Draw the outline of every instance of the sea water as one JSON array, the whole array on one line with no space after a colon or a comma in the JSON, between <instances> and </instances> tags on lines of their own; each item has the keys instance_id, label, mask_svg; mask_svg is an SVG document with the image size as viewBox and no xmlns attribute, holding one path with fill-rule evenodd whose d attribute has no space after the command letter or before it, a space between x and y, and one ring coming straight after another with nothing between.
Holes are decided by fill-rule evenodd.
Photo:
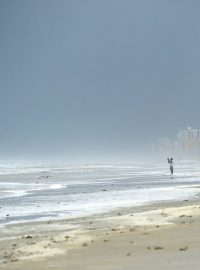
<instances>
[{"instance_id":1,"label":"sea water","mask_svg":"<svg viewBox=\"0 0 200 270\"><path fill-rule=\"evenodd\" d=\"M200 167L198 162L180 162L175 165L175 173L173 177L170 176L168 164L152 164L142 163L120 164L84 164L50 163L17 162L7 163L0 163L0 224L3 225L13 223L31 221L70 218L86 216L110 211L123 207L128 207L165 201L184 200L194 198L200 195L197 188L200 183Z\"/></svg>"}]
</instances>

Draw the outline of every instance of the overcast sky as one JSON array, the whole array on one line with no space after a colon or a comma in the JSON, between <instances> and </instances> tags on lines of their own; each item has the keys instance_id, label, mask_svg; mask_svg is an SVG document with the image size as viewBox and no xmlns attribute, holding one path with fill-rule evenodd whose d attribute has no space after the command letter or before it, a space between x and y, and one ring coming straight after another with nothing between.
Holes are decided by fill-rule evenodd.
<instances>
[{"instance_id":1,"label":"overcast sky","mask_svg":"<svg viewBox=\"0 0 200 270\"><path fill-rule=\"evenodd\" d=\"M195 0L51 0L0 0L0 158L43 156L65 156L68 160L109 154L132 153L145 143L154 141L161 137L175 137L178 130L190 126L200 129L200 2Z\"/></svg>"}]
</instances>

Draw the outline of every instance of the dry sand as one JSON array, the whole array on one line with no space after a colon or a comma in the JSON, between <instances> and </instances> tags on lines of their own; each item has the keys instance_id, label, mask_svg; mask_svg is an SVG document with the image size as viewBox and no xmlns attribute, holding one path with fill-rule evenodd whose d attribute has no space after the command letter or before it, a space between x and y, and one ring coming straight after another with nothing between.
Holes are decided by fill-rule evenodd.
<instances>
[{"instance_id":1,"label":"dry sand","mask_svg":"<svg viewBox=\"0 0 200 270\"><path fill-rule=\"evenodd\" d=\"M200 203L197 201L190 202L186 201L183 202L169 203L125 209L106 214L84 218L45 222L38 222L7 226L1 233L0 248L0 269L68 269L72 270L79 269L83 270L116 269L141 269L163 270L166 269L188 269L192 270L196 269L200 269Z\"/></svg>"}]
</instances>

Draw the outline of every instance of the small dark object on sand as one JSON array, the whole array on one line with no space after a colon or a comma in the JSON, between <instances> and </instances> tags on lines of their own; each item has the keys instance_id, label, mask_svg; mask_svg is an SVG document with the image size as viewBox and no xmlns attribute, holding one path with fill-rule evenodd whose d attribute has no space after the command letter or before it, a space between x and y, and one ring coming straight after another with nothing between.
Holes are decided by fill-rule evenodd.
<instances>
[{"instance_id":1,"label":"small dark object on sand","mask_svg":"<svg viewBox=\"0 0 200 270\"><path fill-rule=\"evenodd\" d=\"M28 239L32 239L34 237L30 235L28 235L24 238Z\"/></svg>"},{"instance_id":2,"label":"small dark object on sand","mask_svg":"<svg viewBox=\"0 0 200 270\"><path fill-rule=\"evenodd\" d=\"M131 253L127 253L126 256L131 256Z\"/></svg>"},{"instance_id":3,"label":"small dark object on sand","mask_svg":"<svg viewBox=\"0 0 200 270\"><path fill-rule=\"evenodd\" d=\"M104 239L103 242L110 242L110 240L108 239Z\"/></svg>"},{"instance_id":4,"label":"small dark object on sand","mask_svg":"<svg viewBox=\"0 0 200 270\"><path fill-rule=\"evenodd\" d=\"M85 246L89 246L88 245L87 243L83 243L84 248Z\"/></svg>"},{"instance_id":5,"label":"small dark object on sand","mask_svg":"<svg viewBox=\"0 0 200 270\"><path fill-rule=\"evenodd\" d=\"M11 262L17 262L19 260L17 258L13 258L12 257Z\"/></svg>"},{"instance_id":6,"label":"small dark object on sand","mask_svg":"<svg viewBox=\"0 0 200 270\"><path fill-rule=\"evenodd\" d=\"M154 247L155 250L159 250L163 249L163 247L157 246Z\"/></svg>"},{"instance_id":7,"label":"small dark object on sand","mask_svg":"<svg viewBox=\"0 0 200 270\"><path fill-rule=\"evenodd\" d=\"M182 248L179 248L179 251L187 251L188 249L188 247L186 246Z\"/></svg>"}]
</instances>

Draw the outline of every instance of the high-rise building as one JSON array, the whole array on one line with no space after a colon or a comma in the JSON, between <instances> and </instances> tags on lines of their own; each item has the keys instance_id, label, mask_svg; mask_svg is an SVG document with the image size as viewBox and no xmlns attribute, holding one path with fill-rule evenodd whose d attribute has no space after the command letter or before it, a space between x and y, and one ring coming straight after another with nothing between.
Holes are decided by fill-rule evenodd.
<instances>
[{"instance_id":1,"label":"high-rise building","mask_svg":"<svg viewBox=\"0 0 200 270\"><path fill-rule=\"evenodd\" d=\"M186 155L192 157L200 157L200 130L194 129L193 129L190 127L189 126L186 130L182 130L178 133L177 137L179 149L180 154L185 156Z\"/></svg>"},{"instance_id":2,"label":"high-rise building","mask_svg":"<svg viewBox=\"0 0 200 270\"><path fill-rule=\"evenodd\" d=\"M189 127L185 130L178 131L180 132L178 134L177 137L180 141L200 141L200 130L193 129L190 127Z\"/></svg>"}]
</instances>

